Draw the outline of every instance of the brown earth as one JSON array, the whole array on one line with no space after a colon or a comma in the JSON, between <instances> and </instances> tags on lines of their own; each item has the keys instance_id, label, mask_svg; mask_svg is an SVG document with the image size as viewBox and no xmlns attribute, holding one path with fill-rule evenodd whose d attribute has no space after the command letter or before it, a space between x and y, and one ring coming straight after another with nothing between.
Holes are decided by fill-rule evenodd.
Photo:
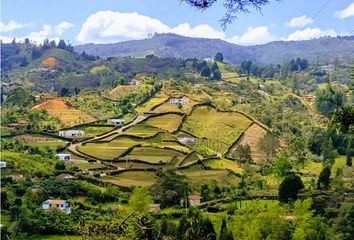
<instances>
[{"instance_id":1,"label":"brown earth","mask_svg":"<svg viewBox=\"0 0 354 240\"><path fill-rule=\"evenodd\" d=\"M41 62L42 64L43 65L52 66L56 66L58 63L58 61L53 57L49 57L45 59Z\"/></svg>"},{"instance_id":2,"label":"brown earth","mask_svg":"<svg viewBox=\"0 0 354 240\"><path fill-rule=\"evenodd\" d=\"M32 109L42 109L47 111L49 115L56 117L58 117L62 123L66 126L73 126L78 124L92 122L96 120L96 119L77 109L73 107L66 104L63 98L51 98L53 99L48 99L34 106Z\"/></svg>"}]
</instances>

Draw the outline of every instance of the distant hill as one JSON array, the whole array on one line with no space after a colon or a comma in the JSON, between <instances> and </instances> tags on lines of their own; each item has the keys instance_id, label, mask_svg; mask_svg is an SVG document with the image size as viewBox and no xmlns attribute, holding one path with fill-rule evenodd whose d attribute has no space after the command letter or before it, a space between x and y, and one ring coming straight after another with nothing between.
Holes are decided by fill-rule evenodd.
<instances>
[{"instance_id":1,"label":"distant hill","mask_svg":"<svg viewBox=\"0 0 354 240\"><path fill-rule=\"evenodd\" d=\"M243 46L234 44L218 39L194 38L186 37L169 33L167 34L157 34L153 37L148 39L128 41L110 44L93 44L79 45L74 47L75 51L80 53L84 51L89 54L96 55L103 57L118 56L144 57L148 54L153 54L162 57L189 58L196 58L200 59L209 58L213 58L217 52L222 52L224 56L225 61L230 63L239 64L244 60L251 60L259 64L276 63L282 63L297 57L305 58L312 62L318 61L325 62L338 58L352 58L354 54L354 36L346 37L326 37L318 39L302 41L277 41L261 45L249 46Z\"/></svg>"}]
</instances>

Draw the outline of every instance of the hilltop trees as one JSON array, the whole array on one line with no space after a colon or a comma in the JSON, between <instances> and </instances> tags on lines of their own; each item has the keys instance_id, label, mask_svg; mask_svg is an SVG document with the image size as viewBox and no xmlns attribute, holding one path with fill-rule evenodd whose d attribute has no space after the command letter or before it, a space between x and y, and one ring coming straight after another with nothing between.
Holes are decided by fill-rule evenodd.
<instances>
[{"instance_id":1,"label":"hilltop trees","mask_svg":"<svg viewBox=\"0 0 354 240\"><path fill-rule=\"evenodd\" d=\"M214 60L219 62L223 62L223 58L224 60L223 55L221 52L220 52L216 53L216 54L214 58Z\"/></svg>"}]
</instances>

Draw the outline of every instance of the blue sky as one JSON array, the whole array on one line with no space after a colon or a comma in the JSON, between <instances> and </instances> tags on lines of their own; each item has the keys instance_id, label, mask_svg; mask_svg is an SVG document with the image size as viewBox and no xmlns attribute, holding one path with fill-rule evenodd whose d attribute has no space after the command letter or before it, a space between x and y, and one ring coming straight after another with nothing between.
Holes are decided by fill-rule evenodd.
<instances>
[{"instance_id":1,"label":"blue sky","mask_svg":"<svg viewBox=\"0 0 354 240\"><path fill-rule=\"evenodd\" d=\"M14 37L19 40L29 37L31 41L40 42L45 38L54 39L63 38L74 45L86 43L106 43L124 41L134 39L144 39L149 33L160 32L172 32L182 35L194 37L218 38L238 44L247 45L259 44L277 40L302 40L320 37L326 35L354 35L354 0L284 0L280 2L271 0L269 4L263 8L262 14L254 10L247 14L239 14L238 19L223 32L219 20L225 12L220 0L214 4L212 8L204 12L193 9L178 0L63 0L59 1L47 0L1 0L1 19L0 28L1 38L4 42L8 42Z\"/></svg>"}]
</instances>

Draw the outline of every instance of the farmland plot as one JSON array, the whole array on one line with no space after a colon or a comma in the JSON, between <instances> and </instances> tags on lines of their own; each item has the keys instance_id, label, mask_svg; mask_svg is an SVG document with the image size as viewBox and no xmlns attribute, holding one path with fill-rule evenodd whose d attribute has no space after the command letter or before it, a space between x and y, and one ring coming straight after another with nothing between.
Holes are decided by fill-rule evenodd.
<instances>
[{"instance_id":1,"label":"farmland plot","mask_svg":"<svg viewBox=\"0 0 354 240\"><path fill-rule=\"evenodd\" d=\"M155 181L155 174L154 172L146 171L132 171L130 172L125 172L118 175L112 176L106 176L99 178L102 180L106 182L110 182L116 185L128 187L135 186L151 186Z\"/></svg>"},{"instance_id":2,"label":"farmland plot","mask_svg":"<svg viewBox=\"0 0 354 240\"><path fill-rule=\"evenodd\" d=\"M241 114L233 112L219 112L213 108L205 106L203 106L195 109L190 116L188 116L182 127L183 130L191 133L199 138L204 138L219 141L229 145L235 141L248 127L252 122L248 118Z\"/></svg>"},{"instance_id":3,"label":"farmland plot","mask_svg":"<svg viewBox=\"0 0 354 240\"><path fill-rule=\"evenodd\" d=\"M153 117L148 118L145 124L155 127L160 128L169 132L173 132L176 131L182 122L182 116L181 116L177 114L167 114L165 115Z\"/></svg>"},{"instance_id":4,"label":"farmland plot","mask_svg":"<svg viewBox=\"0 0 354 240\"><path fill-rule=\"evenodd\" d=\"M184 158L184 156L182 153L172 150L166 149L162 149L151 147L136 147L128 155L123 158L126 159L135 159L153 163L158 163L162 162L165 163L170 162L173 158L177 157L180 158Z\"/></svg>"}]
</instances>

